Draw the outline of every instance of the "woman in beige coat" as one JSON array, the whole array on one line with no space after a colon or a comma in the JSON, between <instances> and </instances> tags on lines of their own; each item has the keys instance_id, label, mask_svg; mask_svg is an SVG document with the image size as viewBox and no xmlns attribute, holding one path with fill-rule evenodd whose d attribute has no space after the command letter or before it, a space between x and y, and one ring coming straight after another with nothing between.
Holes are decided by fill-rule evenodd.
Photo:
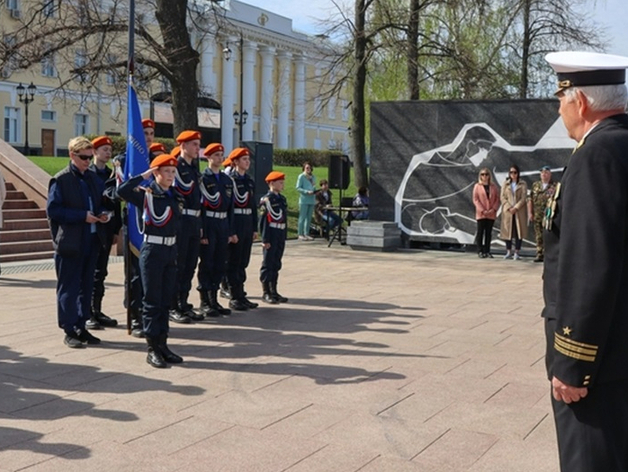
<instances>
[{"instance_id":1,"label":"woman in beige coat","mask_svg":"<svg viewBox=\"0 0 628 472\"><path fill-rule=\"evenodd\" d=\"M506 242L506 246L507 252L503 259L510 259L519 260L522 241L527 235L527 187L526 183L520 180L520 172L518 166L511 164L508 177L502 186L501 191L501 204L502 202L500 237ZM514 256L512 250L512 241L514 238L515 244Z\"/></svg>"}]
</instances>

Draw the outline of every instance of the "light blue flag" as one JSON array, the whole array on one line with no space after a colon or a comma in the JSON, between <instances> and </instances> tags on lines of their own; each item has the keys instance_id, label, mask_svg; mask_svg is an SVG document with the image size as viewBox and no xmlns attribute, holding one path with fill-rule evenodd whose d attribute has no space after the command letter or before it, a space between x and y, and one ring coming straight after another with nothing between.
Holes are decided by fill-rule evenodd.
<instances>
[{"instance_id":1,"label":"light blue flag","mask_svg":"<svg viewBox=\"0 0 628 472\"><path fill-rule=\"evenodd\" d=\"M124 171L124 179L141 174L149 168L150 163L148 150L145 139L141 118L141 114L137 97L131 78L129 81L127 110L128 110L127 122L127 134L126 155ZM130 250L136 255L138 255L142 243L143 237L140 231L141 225L141 218L143 209L138 209L133 205L127 203L128 211L128 230Z\"/></svg>"}]
</instances>

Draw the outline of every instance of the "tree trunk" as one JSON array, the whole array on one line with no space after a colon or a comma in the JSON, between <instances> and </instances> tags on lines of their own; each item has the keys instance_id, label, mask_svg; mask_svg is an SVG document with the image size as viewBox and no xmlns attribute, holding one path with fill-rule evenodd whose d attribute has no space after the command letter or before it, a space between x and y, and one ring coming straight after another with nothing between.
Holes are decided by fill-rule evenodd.
<instances>
[{"instance_id":1,"label":"tree trunk","mask_svg":"<svg viewBox=\"0 0 628 472\"><path fill-rule=\"evenodd\" d=\"M410 5L410 16L408 26L407 51L407 67L408 95L410 100L418 100L420 91L418 77L418 52L419 30L419 0L411 0Z\"/></svg>"},{"instance_id":2,"label":"tree trunk","mask_svg":"<svg viewBox=\"0 0 628 472\"><path fill-rule=\"evenodd\" d=\"M526 99L528 94L529 57L531 37L531 28L530 21L531 1L529 0L523 0L523 27L522 50L522 57L521 68L520 83L519 98Z\"/></svg>"},{"instance_id":3,"label":"tree trunk","mask_svg":"<svg viewBox=\"0 0 628 472\"><path fill-rule=\"evenodd\" d=\"M172 109L174 120L173 126L174 136L184 130L198 130L197 102L198 98L197 68L200 61L198 52L193 49L186 23L187 13L187 0L157 0L155 14L162 34L167 65L172 74L169 78L172 92Z\"/></svg>"},{"instance_id":4,"label":"tree trunk","mask_svg":"<svg viewBox=\"0 0 628 472\"><path fill-rule=\"evenodd\" d=\"M364 94L366 82L366 46L365 29L366 9L365 0L355 0L355 41L354 58L356 67L353 86L353 97L351 109L352 117L352 125L351 129L352 141L351 145L354 168L355 181L356 187L368 186L368 176L366 162L365 129L365 105Z\"/></svg>"}]
</instances>

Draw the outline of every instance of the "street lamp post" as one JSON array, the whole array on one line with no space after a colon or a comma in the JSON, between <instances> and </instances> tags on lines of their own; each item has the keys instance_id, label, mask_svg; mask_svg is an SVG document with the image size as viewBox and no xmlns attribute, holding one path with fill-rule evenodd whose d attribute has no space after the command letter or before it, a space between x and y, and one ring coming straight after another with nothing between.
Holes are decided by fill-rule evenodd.
<instances>
[{"instance_id":1,"label":"street lamp post","mask_svg":"<svg viewBox=\"0 0 628 472\"><path fill-rule=\"evenodd\" d=\"M239 111L235 111L233 114L234 121L239 130L239 140L241 145L243 138L243 126L246 122L248 117L248 112L243 109L243 36L240 34L239 45L240 73L239 96ZM223 54L226 60L229 61L231 57L232 52L227 43L227 47L223 49Z\"/></svg>"},{"instance_id":2,"label":"street lamp post","mask_svg":"<svg viewBox=\"0 0 628 472\"><path fill-rule=\"evenodd\" d=\"M17 87L17 92L19 101L24 104L25 108L25 132L24 155L28 156L30 153L28 132L29 130L29 117L28 112L29 104L34 100L34 96L36 91L36 87L32 82L28 87L24 87L21 82Z\"/></svg>"}]
</instances>

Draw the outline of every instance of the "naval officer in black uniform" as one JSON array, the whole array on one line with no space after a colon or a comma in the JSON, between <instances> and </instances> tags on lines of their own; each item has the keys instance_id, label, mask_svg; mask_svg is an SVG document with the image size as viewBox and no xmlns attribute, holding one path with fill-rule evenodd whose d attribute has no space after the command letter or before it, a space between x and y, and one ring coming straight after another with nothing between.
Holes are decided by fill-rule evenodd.
<instances>
[{"instance_id":1,"label":"naval officer in black uniform","mask_svg":"<svg viewBox=\"0 0 628 472\"><path fill-rule=\"evenodd\" d=\"M184 206L183 200L172 186L175 180L177 159L165 153L155 158L147 171L124 182L118 187L118 195L123 199L144 210L142 215L144 240L140 249L139 265L143 290L142 310L143 328L148 346L147 362L152 366L158 368L165 368L168 363L181 363L183 359L171 351L167 345L167 338L169 329L168 318L168 310L175 291L175 284L177 257L177 235ZM147 187L142 187L141 183L153 175L154 179Z\"/></svg>"},{"instance_id":2,"label":"naval officer in black uniform","mask_svg":"<svg viewBox=\"0 0 628 472\"><path fill-rule=\"evenodd\" d=\"M546 59L558 74L560 108L559 112L569 135L578 144L567 164L562 180L546 209L545 256L543 282L545 305L544 311L547 345L546 364L552 390L552 400L557 432L561 470L565 472L628 472L628 304L625 297L628 284L628 116L625 112L628 96L625 84L625 70L628 66L628 58L585 52L560 52L548 54Z\"/></svg>"}]
</instances>

